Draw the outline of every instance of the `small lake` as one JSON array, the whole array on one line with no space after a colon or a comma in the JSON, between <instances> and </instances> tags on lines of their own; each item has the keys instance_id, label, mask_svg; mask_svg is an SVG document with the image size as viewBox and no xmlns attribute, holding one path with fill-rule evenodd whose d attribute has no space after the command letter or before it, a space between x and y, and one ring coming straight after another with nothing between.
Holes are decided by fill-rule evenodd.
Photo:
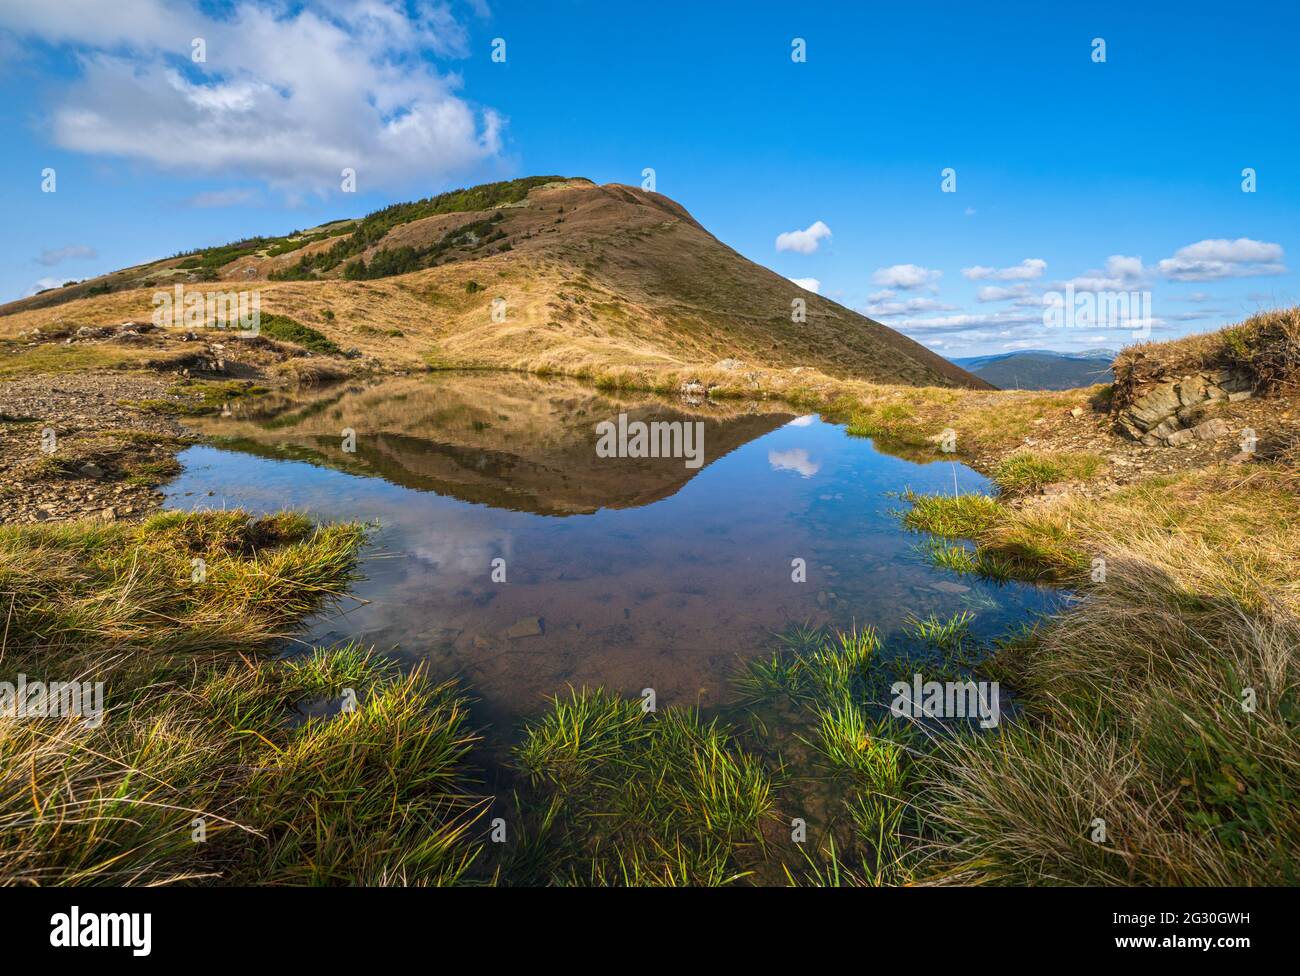
<instances>
[{"instance_id":1,"label":"small lake","mask_svg":"<svg viewBox=\"0 0 1300 976\"><path fill-rule=\"evenodd\" d=\"M240 507L259 513L293 507L321 519L376 522L354 597L311 621L303 640L322 644L356 639L409 663L424 661L435 678L462 676L487 719L512 722L541 710L544 698L573 686L604 686L633 696L654 687L659 707L677 704L722 705L730 699L729 680L741 659L772 653L774 634L794 624L897 632L908 617L972 612L972 634L989 638L1052 606L1052 593L1022 584L993 584L932 567L893 513L903 506L898 493L986 490L987 479L957 463L922 464L889 455L834 423L773 402L698 402L601 391L571 381L498 373L442 373L257 398L197 424L213 441L182 453L183 473L166 489L169 508ZM703 451L696 468L683 458L600 456L597 424L702 423ZM796 559L806 564L806 582L794 582Z\"/></svg>"}]
</instances>

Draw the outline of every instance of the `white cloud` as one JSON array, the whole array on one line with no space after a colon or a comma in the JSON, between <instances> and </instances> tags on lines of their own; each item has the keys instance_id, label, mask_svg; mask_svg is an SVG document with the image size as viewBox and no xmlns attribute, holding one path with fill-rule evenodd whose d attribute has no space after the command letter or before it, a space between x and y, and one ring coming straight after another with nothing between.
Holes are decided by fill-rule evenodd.
<instances>
[{"instance_id":1,"label":"white cloud","mask_svg":"<svg viewBox=\"0 0 1300 976\"><path fill-rule=\"evenodd\" d=\"M1145 276L1146 272L1140 257L1113 255L1107 258L1106 269L1109 274L1120 279L1139 279Z\"/></svg>"},{"instance_id":2,"label":"white cloud","mask_svg":"<svg viewBox=\"0 0 1300 976\"><path fill-rule=\"evenodd\" d=\"M74 244L54 249L43 249L40 256L37 260L41 264L47 266L53 266L68 260L93 258L98 256L98 252L92 247L82 244Z\"/></svg>"},{"instance_id":3,"label":"white cloud","mask_svg":"<svg viewBox=\"0 0 1300 976\"><path fill-rule=\"evenodd\" d=\"M814 293L819 293L821 283L819 279L813 278L790 278L789 280L793 283L804 289Z\"/></svg>"},{"instance_id":4,"label":"white cloud","mask_svg":"<svg viewBox=\"0 0 1300 976\"><path fill-rule=\"evenodd\" d=\"M1084 275L1073 278L1061 284L1068 284L1080 291L1111 291L1128 290L1144 282L1149 275L1149 270L1144 266L1141 258L1121 255L1112 255L1107 258L1104 270L1091 270Z\"/></svg>"},{"instance_id":5,"label":"white cloud","mask_svg":"<svg viewBox=\"0 0 1300 976\"><path fill-rule=\"evenodd\" d=\"M1011 286L982 286L977 291L977 300L981 302L995 302L1026 297L1028 293L1026 285L1020 284Z\"/></svg>"},{"instance_id":6,"label":"white cloud","mask_svg":"<svg viewBox=\"0 0 1300 976\"><path fill-rule=\"evenodd\" d=\"M49 289L59 287L65 283L63 279L47 277L42 277L32 284L26 293L25 297L29 297L39 292Z\"/></svg>"},{"instance_id":7,"label":"white cloud","mask_svg":"<svg viewBox=\"0 0 1300 976\"><path fill-rule=\"evenodd\" d=\"M0 9L0 26L22 36L75 47L83 73L54 107L49 125L58 146L81 152L145 161L163 169L253 178L287 191L337 189L344 166L356 169L359 190L436 181L498 155L503 122L494 111L476 109L457 93L459 79L435 70L427 56L459 56L467 52L467 35L444 6L422 2L409 8L399 0L314 0L292 7L263 0L245 0L224 16L210 16L191 0L119 0L108 17L97 0L8 0ZM191 63L189 38L206 40L207 63Z\"/></svg>"},{"instance_id":8,"label":"white cloud","mask_svg":"<svg viewBox=\"0 0 1300 976\"><path fill-rule=\"evenodd\" d=\"M892 327L908 333L912 331L927 333L961 332L975 329L1011 326L1031 326L1042 327L1043 317L1041 313L1037 315L1020 315L1001 312L986 315L982 314L960 313L952 315L909 319L893 324Z\"/></svg>"},{"instance_id":9,"label":"white cloud","mask_svg":"<svg viewBox=\"0 0 1300 976\"><path fill-rule=\"evenodd\" d=\"M883 287L909 290L932 285L942 276L942 272L935 269L929 269L913 264L901 264L877 269L872 276L872 282Z\"/></svg>"},{"instance_id":10,"label":"white cloud","mask_svg":"<svg viewBox=\"0 0 1300 976\"><path fill-rule=\"evenodd\" d=\"M1047 261L1037 258L1029 258L1022 261L1019 265L1003 268L997 268L985 266L975 266L962 269L962 274L970 280L984 280L988 279L1008 281L1021 281L1034 280L1041 277L1047 266Z\"/></svg>"},{"instance_id":11,"label":"white cloud","mask_svg":"<svg viewBox=\"0 0 1300 976\"><path fill-rule=\"evenodd\" d=\"M779 234L776 239L776 251L793 251L803 254L811 254L817 250L822 239L832 236L830 228L823 222L818 220L804 230L796 230Z\"/></svg>"},{"instance_id":12,"label":"white cloud","mask_svg":"<svg viewBox=\"0 0 1300 976\"><path fill-rule=\"evenodd\" d=\"M1207 239L1179 249L1172 257L1161 260L1156 268L1161 275L1176 281L1205 281L1286 273L1283 248L1278 244L1240 238L1234 241L1223 239Z\"/></svg>"},{"instance_id":13,"label":"white cloud","mask_svg":"<svg viewBox=\"0 0 1300 976\"><path fill-rule=\"evenodd\" d=\"M812 425L817 418L816 414L811 414L798 417L788 422L785 426L790 427L807 427Z\"/></svg>"},{"instance_id":14,"label":"white cloud","mask_svg":"<svg viewBox=\"0 0 1300 976\"><path fill-rule=\"evenodd\" d=\"M912 297L899 301L886 301L870 303L863 311L866 315L881 317L887 317L899 315L954 310L954 306L945 304L933 298L917 297Z\"/></svg>"},{"instance_id":15,"label":"white cloud","mask_svg":"<svg viewBox=\"0 0 1300 976\"><path fill-rule=\"evenodd\" d=\"M769 450L768 457L770 466L776 471L787 470L794 471L804 478L810 478L820 470L821 464L811 460L807 450L803 449L792 449L785 451L779 451Z\"/></svg>"}]
</instances>

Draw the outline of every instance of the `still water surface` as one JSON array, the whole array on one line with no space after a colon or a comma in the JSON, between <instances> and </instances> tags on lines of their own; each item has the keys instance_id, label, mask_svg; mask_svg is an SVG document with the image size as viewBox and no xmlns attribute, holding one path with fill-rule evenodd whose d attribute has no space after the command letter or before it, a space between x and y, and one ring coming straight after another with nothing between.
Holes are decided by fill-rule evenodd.
<instances>
[{"instance_id":1,"label":"still water surface","mask_svg":"<svg viewBox=\"0 0 1300 976\"><path fill-rule=\"evenodd\" d=\"M433 677L461 676L481 702L485 718L512 721L539 711L545 697L573 686L600 685L633 695L654 687L659 704L720 705L730 698L728 681L740 659L771 652L774 633L800 622L842 629L870 624L885 635L898 632L908 615L975 613L972 633L989 638L1052 604L1051 593L1019 584L999 585L956 576L930 565L895 517L900 493L986 490L985 478L955 462L921 464L888 455L835 424L772 402L699 404L639 395L607 394L573 382L507 374L447 373L263 398L201 423L214 442L182 453L183 474L168 487L169 507L240 507L259 512L296 507L319 519L374 521L375 529L352 599L312 620L303 640L319 644L356 639L410 663L425 661ZM631 419L704 422L704 465L692 470L680 459L598 458L596 424L622 413ZM807 582L791 581L795 558L806 560ZM505 559L506 583L492 582L493 559ZM356 431L355 452L343 451L344 429Z\"/></svg>"}]
</instances>

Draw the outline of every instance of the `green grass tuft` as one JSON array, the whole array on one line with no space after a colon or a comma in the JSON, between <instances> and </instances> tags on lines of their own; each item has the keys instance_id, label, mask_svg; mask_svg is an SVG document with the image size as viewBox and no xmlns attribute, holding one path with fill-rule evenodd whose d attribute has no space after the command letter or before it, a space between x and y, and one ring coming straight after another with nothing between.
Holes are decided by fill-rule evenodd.
<instances>
[{"instance_id":1,"label":"green grass tuft","mask_svg":"<svg viewBox=\"0 0 1300 976\"><path fill-rule=\"evenodd\" d=\"M515 757L531 788L525 802L528 839L512 864L514 879L527 883L619 885L722 885L746 876L746 864L761 841L759 825L771 806L771 780L757 759L743 751L716 722L704 722L694 709L670 708L656 714L645 713L639 700L626 700L604 691L580 691L553 700L550 711L527 727Z\"/></svg>"}]
</instances>

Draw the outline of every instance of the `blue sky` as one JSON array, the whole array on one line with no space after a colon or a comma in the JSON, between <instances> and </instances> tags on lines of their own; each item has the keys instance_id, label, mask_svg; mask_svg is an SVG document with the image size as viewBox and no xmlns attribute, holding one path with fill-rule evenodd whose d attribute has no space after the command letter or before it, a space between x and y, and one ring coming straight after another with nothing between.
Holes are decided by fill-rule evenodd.
<instances>
[{"instance_id":1,"label":"blue sky","mask_svg":"<svg viewBox=\"0 0 1300 976\"><path fill-rule=\"evenodd\" d=\"M799 3L426 2L411 0L209 3L180 0L4 0L0 5L0 122L6 140L0 196L10 228L0 244L0 300L191 248L303 227L483 180L548 172L637 185L652 167L658 190L683 203L713 234L751 259L954 356L1027 348L1119 347L1143 330L1124 320L1064 329L1044 325L1043 294L1065 290L1149 293L1156 339L1215 328L1264 307L1300 301L1294 263L1300 250L1300 68L1294 55L1300 12L1297 3ZM357 169L358 193L341 193L338 173L345 164ZM44 169L56 170L56 193L40 192ZM793 38L806 40L806 62L791 60ZM941 192L943 169L956 173L956 193ZM1242 192L1242 170L1255 170L1256 192ZM491 60L495 38L505 40L505 62ZM206 62L192 60L195 37L204 39ZM1094 37L1105 41L1105 62L1094 61Z\"/></svg>"}]
</instances>

